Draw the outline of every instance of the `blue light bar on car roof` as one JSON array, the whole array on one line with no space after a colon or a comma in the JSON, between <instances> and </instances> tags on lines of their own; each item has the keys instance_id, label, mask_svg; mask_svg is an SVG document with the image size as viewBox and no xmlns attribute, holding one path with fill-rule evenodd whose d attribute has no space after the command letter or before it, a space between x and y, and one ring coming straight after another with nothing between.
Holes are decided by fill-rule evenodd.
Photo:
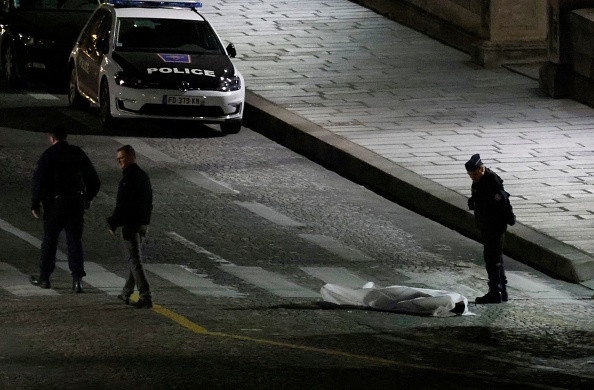
<instances>
[{"instance_id":1,"label":"blue light bar on car roof","mask_svg":"<svg viewBox=\"0 0 594 390\"><path fill-rule=\"evenodd\" d=\"M111 4L115 6L124 7L132 7L155 8L198 8L202 7L202 2L191 0L175 0L171 1L163 0L107 0L107 3Z\"/></svg>"}]
</instances>

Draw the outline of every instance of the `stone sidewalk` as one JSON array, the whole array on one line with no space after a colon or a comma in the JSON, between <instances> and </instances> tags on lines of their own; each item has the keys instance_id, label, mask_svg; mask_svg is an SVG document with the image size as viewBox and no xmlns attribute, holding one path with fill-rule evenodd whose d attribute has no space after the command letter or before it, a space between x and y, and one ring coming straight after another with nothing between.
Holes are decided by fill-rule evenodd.
<instances>
[{"instance_id":1,"label":"stone sidewalk","mask_svg":"<svg viewBox=\"0 0 594 390\"><path fill-rule=\"evenodd\" d=\"M523 69L485 69L471 63L469 56L347 0L254 1L221 0L204 3L201 12L212 22L222 39L235 44L238 54L235 62L245 77L247 89L246 125L422 214L472 237L477 238L472 215L465 207L471 184L463 165L473 153L480 153L484 162L505 180L519 223L509 229L505 250L506 254L559 278L594 287L594 109L571 100L553 100L539 91L534 66Z\"/></svg>"}]
</instances>

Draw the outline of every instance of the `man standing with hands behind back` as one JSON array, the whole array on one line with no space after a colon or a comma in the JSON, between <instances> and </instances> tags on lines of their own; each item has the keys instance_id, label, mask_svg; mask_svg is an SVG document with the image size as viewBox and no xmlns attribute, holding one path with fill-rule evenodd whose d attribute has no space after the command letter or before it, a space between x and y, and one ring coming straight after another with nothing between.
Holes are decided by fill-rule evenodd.
<instances>
[{"instance_id":1,"label":"man standing with hands behind back","mask_svg":"<svg viewBox=\"0 0 594 390\"><path fill-rule=\"evenodd\" d=\"M46 149L39 159L33 175L31 208L33 216L38 219L41 215L43 205L43 219L44 229L41 253L41 263L39 277L31 276L30 281L33 285L46 289L50 289L50 277L55 268L56 256L59 236L62 230L65 231L68 253L68 264L73 280L72 290L76 293L82 293L82 277L86 276L84 269L82 239L85 209L89 208L92 200L97 194L100 188L100 181L97 173L85 152L78 146L70 145L67 141L67 130L61 126L56 126L49 134L49 140L52 146Z\"/></svg>"},{"instance_id":2,"label":"man standing with hands behind back","mask_svg":"<svg viewBox=\"0 0 594 390\"><path fill-rule=\"evenodd\" d=\"M130 305L130 298L135 286L138 288L140 299L131 305L137 308L152 308L152 300L149 283L143 268L141 257L141 246L147 232L151 216L153 195L149 177L136 163L136 157L135 150L129 145L125 145L117 149L117 160L123 176L119 184L115 209L112 215L106 219L108 223L110 232L113 236L118 226L122 226L122 235L128 254L128 275L122 293L117 298Z\"/></svg>"}]
</instances>

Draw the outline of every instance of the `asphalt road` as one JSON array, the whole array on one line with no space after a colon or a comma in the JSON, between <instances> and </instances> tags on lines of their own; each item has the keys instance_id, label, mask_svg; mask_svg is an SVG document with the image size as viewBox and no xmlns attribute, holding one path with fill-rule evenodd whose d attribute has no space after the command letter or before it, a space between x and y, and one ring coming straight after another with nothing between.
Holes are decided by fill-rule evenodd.
<instances>
[{"instance_id":1,"label":"asphalt road","mask_svg":"<svg viewBox=\"0 0 594 390\"><path fill-rule=\"evenodd\" d=\"M132 122L117 131L100 129L96 111L75 111L67 107L66 96L38 85L29 85L18 91L0 90L0 389L46 388L50 389L99 388L180 389L211 388L277 389L433 388L454 389L468 388L589 389L594 383L594 340L591 323L593 312L590 289L552 279L506 257L511 302L501 305L468 307L476 315L441 318L331 306L323 302L318 293L326 281L373 282L380 286L401 285L456 291L472 300L487 288L480 244L398 206L246 128L236 135L222 136L217 127L165 122ZM69 141L86 149L102 178L102 189L86 217L84 241L88 274L84 294L70 294L70 277L61 262L52 279L53 289L46 293L27 286L27 275L37 273L42 224L31 217L29 206L30 179L38 156L49 144L44 130L56 123L66 123L74 129ZM133 144L139 155L139 164L150 174L155 192L155 212L145 251L156 307L152 310L135 310L115 300L125 270L119 240L108 235L104 219L113 209L120 173L115 162L115 149L125 143ZM67 248L59 247L62 260Z\"/></svg>"}]
</instances>

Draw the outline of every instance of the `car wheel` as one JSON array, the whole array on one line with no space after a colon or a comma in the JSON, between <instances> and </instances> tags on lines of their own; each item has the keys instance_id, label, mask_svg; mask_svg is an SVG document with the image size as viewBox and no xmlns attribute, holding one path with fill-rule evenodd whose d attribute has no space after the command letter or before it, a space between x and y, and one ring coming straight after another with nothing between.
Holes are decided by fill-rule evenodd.
<instances>
[{"instance_id":1,"label":"car wheel","mask_svg":"<svg viewBox=\"0 0 594 390\"><path fill-rule=\"evenodd\" d=\"M0 59L3 71L2 74L3 81L9 86L12 87L18 86L20 80L19 79L15 60L14 51L14 47L13 43L9 41L6 45L3 51Z\"/></svg>"},{"instance_id":2,"label":"car wheel","mask_svg":"<svg viewBox=\"0 0 594 390\"><path fill-rule=\"evenodd\" d=\"M225 134L236 134L240 131L242 126L242 122L240 121L234 121L230 122L224 122L220 124L221 131Z\"/></svg>"},{"instance_id":3,"label":"car wheel","mask_svg":"<svg viewBox=\"0 0 594 390\"><path fill-rule=\"evenodd\" d=\"M85 108L89 106L89 101L82 97L78 91L77 75L75 67L72 67L70 75L69 90L68 98L70 106L74 108L79 109Z\"/></svg>"},{"instance_id":4,"label":"car wheel","mask_svg":"<svg viewBox=\"0 0 594 390\"><path fill-rule=\"evenodd\" d=\"M100 93L100 121L103 127L108 128L113 128L117 126L117 121L111 114L110 109L110 105L111 99L109 89L108 82L104 80L101 84Z\"/></svg>"}]
</instances>

